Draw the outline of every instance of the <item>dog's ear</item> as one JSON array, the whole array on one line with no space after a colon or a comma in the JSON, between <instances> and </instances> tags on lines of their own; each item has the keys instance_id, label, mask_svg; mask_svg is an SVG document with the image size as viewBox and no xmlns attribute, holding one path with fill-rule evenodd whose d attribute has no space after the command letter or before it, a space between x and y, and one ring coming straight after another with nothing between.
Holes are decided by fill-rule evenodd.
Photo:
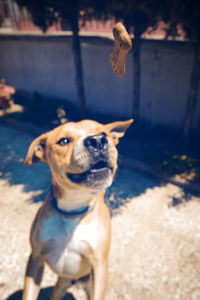
<instances>
[{"instance_id":1,"label":"dog's ear","mask_svg":"<svg viewBox=\"0 0 200 300\"><path fill-rule=\"evenodd\" d=\"M135 120L131 119L130 120L124 121L119 121L111 123L105 125L106 129L107 130L109 131L112 137L113 138L116 145L119 143L119 138L123 137L126 131L133 122Z\"/></svg>"},{"instance_id":2,"label":"dog's ear","mask_svg":"<svg viewBox=\"0 0 200 300\"><path fill-rule=\"evenodd\" d=\"M45 148L47 136L47 133L46 133L44 134L43 134L34 140L29 147L24 163L25 166L30 165L34 163L36 163L40 161L40 160L44 162L46 161L45 154Z\"/></svg>"}]
</instances>

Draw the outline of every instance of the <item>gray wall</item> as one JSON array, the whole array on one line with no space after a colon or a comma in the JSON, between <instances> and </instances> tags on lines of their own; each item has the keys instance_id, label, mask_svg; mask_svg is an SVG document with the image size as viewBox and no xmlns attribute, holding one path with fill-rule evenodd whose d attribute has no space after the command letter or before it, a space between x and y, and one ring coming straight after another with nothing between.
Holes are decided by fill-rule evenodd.
<instances>
[{"instance_id":1,"label":"gray wall","mask_svg":"<svg viewBox=\"0 0 200 300\"><path fill-rule=\"evenodd\" d=\"M75 77L72 47L72 41L70 36L20 35L0 35L0 78L5 78L7 82L17 88L32 92L37 91L49 96L54 96L69 100L77 105L77 98L75 84ZM193 54L191 45L182 42L152 41L143 40L142 44L141 53L141 105L140 109L141 117L152 125L162 124L177 128L182 126L185 111L192 65ZM117 78L112 71L108 61L113 48L113 41L105 38L95 37L81 37L87 106L94 111L96 111L114 114L119 118L131 118L132 103L133 77L133 73L132 54L128 55L126 67L126 75L121 78ZM200 101L198 101L198 108L194 116L193 121L195 125L199 116L200 106Z\"/></svg>"}]
</instances>

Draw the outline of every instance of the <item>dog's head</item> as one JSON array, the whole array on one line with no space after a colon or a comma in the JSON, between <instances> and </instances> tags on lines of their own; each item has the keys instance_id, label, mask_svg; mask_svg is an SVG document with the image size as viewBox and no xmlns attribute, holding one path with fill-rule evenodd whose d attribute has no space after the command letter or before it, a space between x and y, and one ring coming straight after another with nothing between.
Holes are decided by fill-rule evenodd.
<instances>
[{"instance_id":1,"label":"dog's head","mask_svg":"<svg viewBox=\"0 0 200 300\"><path fill-rule=\"evenodd\" d=\"M130 120L121 122L115 122L104 125L94 121L88 120L84 120L76 123L72 122L66 123L58 127L51 131L41 135L32 142L29 148L25 161L25 165L30 165L39 161L48 162L53 177L53 181L63 188L74 188L83 187L92 190L101 190L106 188L111 185L117 166L117 152L116 145L118 144L119 140L134 120Z\"/></svg>"}]
</instances>

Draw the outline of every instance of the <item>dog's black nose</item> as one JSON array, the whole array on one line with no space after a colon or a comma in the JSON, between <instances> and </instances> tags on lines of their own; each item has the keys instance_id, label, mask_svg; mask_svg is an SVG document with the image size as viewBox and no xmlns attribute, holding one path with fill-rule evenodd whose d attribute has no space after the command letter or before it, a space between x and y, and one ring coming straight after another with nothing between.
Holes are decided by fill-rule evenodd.
<instances>
[{"instance_id":1,"label":"dog's black nose","mask_svg":"<svg viewBox=\"0 0 200 300\"><path fill-rule=\"evenodd\" d=\"M90 136L85 139L84 142L85 147L92 152L102 152L107 150L108 142L107 136L103 133L96 135L94 135Z\"/></svg>"}]
</instances>

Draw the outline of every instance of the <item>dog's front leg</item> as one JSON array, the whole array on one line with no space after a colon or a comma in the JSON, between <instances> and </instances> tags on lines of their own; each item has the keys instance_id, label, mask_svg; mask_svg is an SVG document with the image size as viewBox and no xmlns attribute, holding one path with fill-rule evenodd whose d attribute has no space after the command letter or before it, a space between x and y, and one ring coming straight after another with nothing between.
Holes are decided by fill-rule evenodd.
<instances>
[{"instance_id":1,"label":"dog's front leg","mask_svg":"<svg viewBox=\"0 0 200 300\"><path fill-rule=\"evenodd\" d=\"M42 257L36 256L34 256L33 253L32 253L29 258L29 259L26 271L24 286L23 296L22 300L36 300L38 296L40 289L40 285L43 273L44 267L44 263L41 258Z\"/></svg>"},{"instance_id":2,"label":"dog's front leg","mask_svg":"<svg viewBox=\"0 0 200 300\"><path fill-rule=\"evenodd\" d=\"M51 295L50 300L59 300L63 298L65 294L67 289L72 285L72 281L66 278L60 277L59 277L55 286L53 290Z\"/></svg>"},{"instance_id":3,"label":"dog's front leg","mask_svg":"<svg viewBox=\"0 0 200 300\"><path fill-rule=\"evenodd\" d=\"M90 293L91 297L90 300L104 300L107 288L108 274L108 262L106 261L103 262L99 261L93 266L93 270L91 274L90 283L91 284L90 289Z\"/></svg>"}]
</instances>

